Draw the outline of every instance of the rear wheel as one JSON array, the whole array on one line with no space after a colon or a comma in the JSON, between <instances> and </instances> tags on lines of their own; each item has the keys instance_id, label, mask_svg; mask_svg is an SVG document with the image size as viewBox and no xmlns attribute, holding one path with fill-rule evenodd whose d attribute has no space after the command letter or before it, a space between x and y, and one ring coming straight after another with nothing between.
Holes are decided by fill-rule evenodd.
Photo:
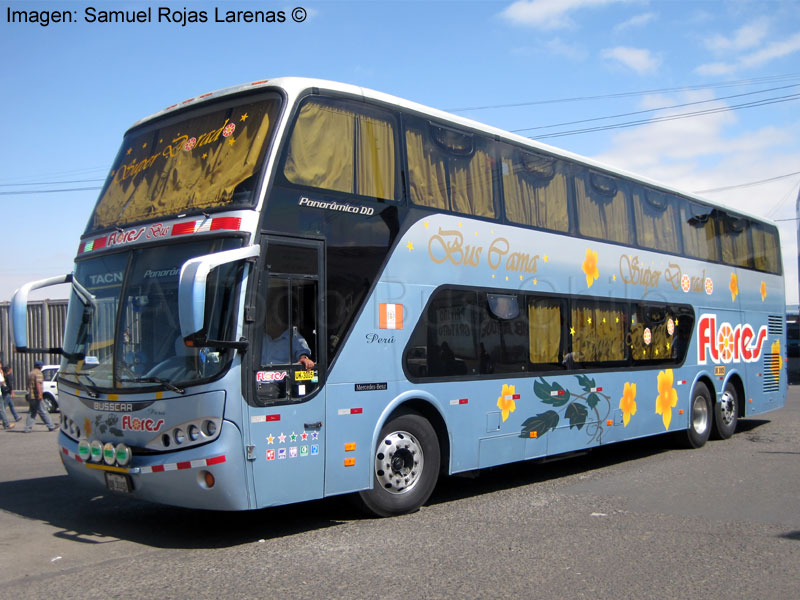
<instances>
[{"instance_id":1,"label":"rear wheel","mask_svg":"<svg viewBox=\"0 0 800 600\"><path fill-rule=\"evenodd\" d=\"M428 499L434 488L437 480L440 462L440 451L437 436L431 424L421 415L415 412L408 412L392 418L383 428L375 452L374 461L373 486L371 490L365 490L359 493L361 502L367 510L379 516L389 516L415 512Z\"/></svg>"},{"instance_id":2,"label":"rear wheel","mask_svg":"<svg viewBox=\"0 0 800 600\"><path fill-rule=\"evenodd\" d=\"M731 437L735 431L739 415L738 400L738 395L735 386L729 382L725 387L723 394L719 401L714 405L714 435L719 439L727 439Z\"/></svg>"},{"instance_id":3,"label":"rear wheel","mask_svg":"<svg viewBox=\"0 0 800 600\"><path fill-rule=\"evenodd\" d=\"M687 446L691 448L698 448L704 445L708 439L711 431L712 413L712 402L710 392L704 384L700 383L693 389L690 410L690 418L689 427L685 433L686 436L685 441Z\"/></svg>"}]
</instances>

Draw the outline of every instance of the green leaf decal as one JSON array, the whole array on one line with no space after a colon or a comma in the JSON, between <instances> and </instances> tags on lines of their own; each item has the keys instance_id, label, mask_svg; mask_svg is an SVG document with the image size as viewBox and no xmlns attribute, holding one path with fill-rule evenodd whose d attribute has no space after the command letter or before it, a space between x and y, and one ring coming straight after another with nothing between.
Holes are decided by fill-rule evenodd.
<instances>
[{"instance_id":1,"label":"green leaf decal","mask_svg":"<svg viewBox=\"0 0 800 600\"><path fill-rule=\"evenodd\" d=\"M597 387L594 379L590 379L588 376L582 375L575 376L578 380L579 385L584 389L587 393L592 391L592 389Z\"/></svg>"},{"instance_id":2,"label":"green leaf decal","mask_svg":"<svg viewBox=\"0 0 800 600\"><path fill-rule=\"evenodd\" d=\"M577 403L572 403L567 409L565 415L570 421L570 429L576 427L580 430L585 425L588 414L588 409L583 404Z\"/></svg>"},{"instance_id":3,"label":"green leaf decal","mask_svg":"<svg viewBox=\"0 0 800 600\"><path fill-rule=\"evenodd\" d=\"M554 411L550 410L526 419L523 423L523 429L521 435L524 438L530 438L532 432L536 432L538 438L547 432L556 428L559 422L559 415Z\"/></svg>"},{"instance_id":4,"label":"green leaf decal","mask_svg":"<svg viewBox=\"0 0 800 600\"><path fill-rule=\"evenodd\" d=\"M600 401L600 397L595 393L591 393L587 398L587 403L589 407L589 408L594 409Z\"/></svg>"},{"instance_id":5,"label":"green leaf decal","mask_svg":"<svg viewBox=\"0 0 800 600\"><path fill-rule=\"evenodd\" d=\"M551 392L552 388L543 378L539 378L542 380L534 382L534 391L537 397L545 401L549 401L551 398Z\"/></svg>"},{"instance_id":6,"label":"green leaf decal","mask_svg":"<svg viewBox=\"0 0 800 600\"><path fill-rule=\"evenodd\" d=\"M534 383L534 392L544 403L549 404L555 407L561 407L568 403L570 399L570 392L557 383L548 384L543 378L540 383L539 381Z\"/></svg>"}]
</instances>

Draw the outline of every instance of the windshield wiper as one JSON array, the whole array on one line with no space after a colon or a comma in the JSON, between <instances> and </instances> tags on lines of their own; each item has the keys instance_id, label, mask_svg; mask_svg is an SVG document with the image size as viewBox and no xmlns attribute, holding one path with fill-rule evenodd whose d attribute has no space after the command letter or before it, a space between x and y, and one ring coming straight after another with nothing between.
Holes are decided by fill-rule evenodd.
<instances>
[{"instance_id":1,"label":"windshield wiper","mask_svg":"<svg viewBox=\"0 0 800 600\"><path fill-rule=\"evenodd\" d=\"M153 376L147 376L149 377L127 378L122 378L118 381L122 383L157 383L162 385L171 391L181 394L185 393L184 389L177 386L165 379Z\"/></svg>"},{"instance_id":2,"label":"windshield wiper","mask_svg":"<svg viewBox=\"0 0 800 600\"><path fill-rule=\"evenodd\" d=\"M66 381L75 385L80 389L87 392L91 398L95 398L99 397L98 386L88 375L81 373L59 373L58 378ZM90 385L83 384L77 379L80 377L84 377L89 381ZM71 381L66 377L70 375L74 376L76 380Z\"/></svg>"}]
</instances>

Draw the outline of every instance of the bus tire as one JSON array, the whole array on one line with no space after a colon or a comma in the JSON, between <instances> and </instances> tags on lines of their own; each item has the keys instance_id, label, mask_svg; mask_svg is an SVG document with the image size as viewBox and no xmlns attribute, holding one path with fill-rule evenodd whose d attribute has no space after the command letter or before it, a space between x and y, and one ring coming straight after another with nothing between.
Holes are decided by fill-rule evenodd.
<instances>
[{"instance_id":1,"label":"bus tire","mask_svg":"<svg viewBox=\"0 0 800 600\"><path fill-rule=\"evenodd\" d=\"M728 382L719 401L714 405L714 434L716 439L727 439L731 437L736 429L739 415L738 396L735 386L730 382Z\"/></svg>"},{"instance_id":2,"label":"bus tire","mask_svg":"<svg viewBox=\"0 0 800 600\"><path fill-rule=\"evenodd\" d=\"M685 433L685 442L687 447L692 448L699 448L703 446L709 438L711 432L712 416L712 402L711 395L706 385L702 383L698 383L692 393L689 411L689 426Z\"/></svg>"},{"instance_id":3,"label":"bus tire","mask_svg":"<svg viewBox=\"0 0 800 600\"><path fill-rule=\"evenodd\" d=\"M383 426L375 452L372 489L359 491L359 498L364 509L376 515L384 517L409 513L418 510L430 496L437 482L440 464L440 449L436 432L428 420L418 413L409 411L392 418Z\"/></svg>"}]
</instances>

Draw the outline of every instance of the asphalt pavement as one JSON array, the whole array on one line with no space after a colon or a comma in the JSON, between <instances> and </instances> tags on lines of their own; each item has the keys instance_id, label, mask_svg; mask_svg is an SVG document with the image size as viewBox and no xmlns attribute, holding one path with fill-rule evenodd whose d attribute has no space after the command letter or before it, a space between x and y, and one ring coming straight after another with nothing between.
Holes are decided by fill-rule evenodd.
<instances>
[{"instance_id":1,"label":"asphalt pavement","mask_svg":"<svg viewBox=\"0 0 800 600\"><path fill-rule=\"evenodd\" d=\"M239 598L537 598L702 598L712 599L761 598L795 600L800 594L800 387L793 386L785 409L741 422L732 440L711 441L699 450L679 450L671 437L663 436L606 447L577 458L548 463L521 463L481 472L479 477L442 479L429 503L415 514L388 519L362 517L345 497L249 512L224 513L171 508L80 487L65 475L57 452L56 435L37 423L34 433L0 432L0 598Z\"/></svg>"}]
</instances>

